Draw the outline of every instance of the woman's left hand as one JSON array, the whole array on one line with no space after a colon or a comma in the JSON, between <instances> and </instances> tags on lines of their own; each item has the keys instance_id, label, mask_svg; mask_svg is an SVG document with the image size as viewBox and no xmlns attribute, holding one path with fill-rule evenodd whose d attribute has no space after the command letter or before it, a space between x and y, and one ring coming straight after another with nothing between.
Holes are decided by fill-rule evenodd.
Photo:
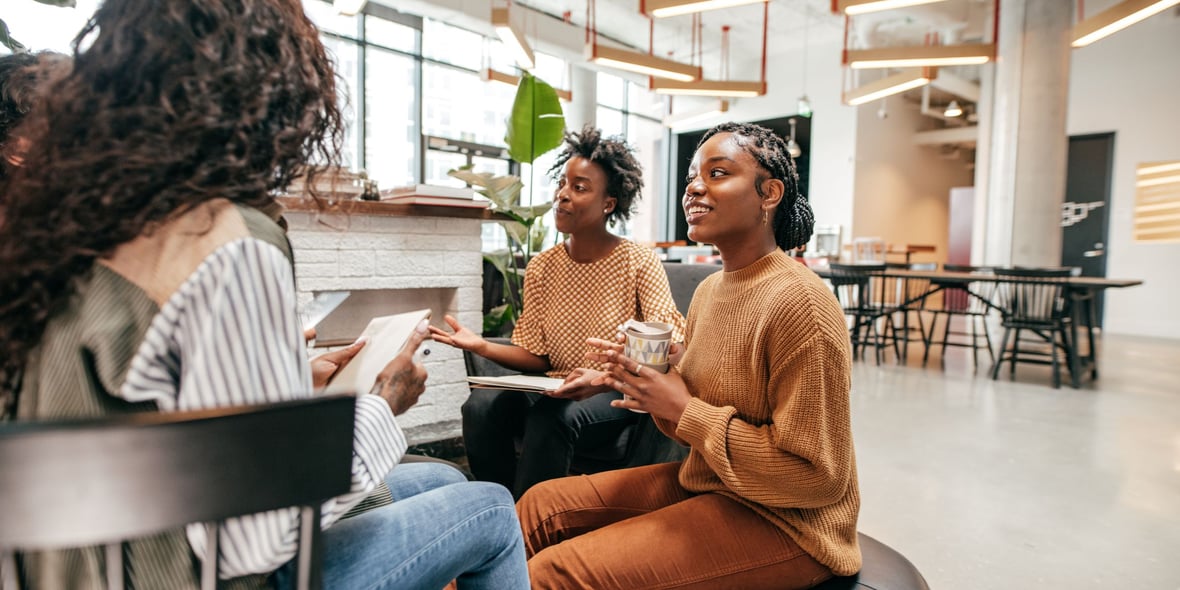
<instances>
[{"instance_id":1,"label":"woman's left hand","mask_svg":"<svg viewBox=\"0 0 1180 590\"><path fill-rule=\"evenodd\" d=\"M601 385L593 385L594 380L605 374L600 371L583 368L576 368L567 375L563 384L556 389L543 392L544 394L555 398L579 401L610 390L609 386Z\"/></svg>"},{"instance_id":2,"label":"woman's left hand","mask_svg":"<svg viewBox=\"0 0 1180 590\"><path fill-rule=\"evenodd\" d=\"M310 359L313 387L316 391L326 386L337 372L349 363L366 344L367 340L358 340L347 347L333 352L326 353Z\"/></svg>"},{"instance_id":3,"label":"woman's left hand","mask_svg":"<svg viewBox=\"0 0 1180 590\"><path fill-rule=\"evenodd\" d=\"M611 401L611 406L648 412L654 416L678 424L686 406L692 398L682 378L675 369L670 369L668 373L661 373L634 360L613 349L607 349L602 352L606 359L606 373L591 381L595 385L604 385L629 397L629 399Z\"/></svg>"}]
</instances>

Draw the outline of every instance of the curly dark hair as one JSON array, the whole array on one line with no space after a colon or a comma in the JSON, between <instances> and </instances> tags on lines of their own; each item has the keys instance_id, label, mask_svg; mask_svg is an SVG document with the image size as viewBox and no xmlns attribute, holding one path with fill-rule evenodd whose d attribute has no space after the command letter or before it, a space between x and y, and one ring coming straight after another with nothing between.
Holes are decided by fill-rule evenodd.
<instances>
[{"instance_id":1,"label":"curly dark hair","mask_svg":"<svg viewBox=\"0 0 1180 590\"><path fill-rule=\"evenodd\" d=\"M814 226L814 216L806 197L801 194L796 166L788 151L785 141L768 128L754 124L727 122L709 129L702 137L697 146L697 151L709 138L722 133L730 133L741 147L754 158L767 175L758 175L754 187L760 197L765 197L762 186L765 180L773 178L782 181L785 187L782 199L775 211L773 225L775 241L780 249L789 250L804 246L811 237Z\"/></svg>"},{"instance_id":2,"label":"curly dark hair","mask_svg":"<svg viewBox=\"0 0 1180 590\"><path fill-rule=\"evenodd\" d=\"M32 67L39 61L36 55L22 52L0 57L0 154L8 153L8 144L11 131L24 117L29 111L34 101L34 89L37 75ZM0 178L4 178L8 164L0 157Z\"/></svg>"},{"instance_id":3,"label":"curly dark hair","mask_svg":"<svg viewBox=\"0 0 1180 590\"><path fill-rule=\"evenodd\" d=\"M606 195L616 199L616 205L606 218L612 227L618 222L627 220L631 217L635 202L640 199L640 190L643 185L641 166L635 157L632 149L620 136L604 137L601 130L587 124L580 132L566 132L565 137L565 146L548 172L555 180L562 172L565 165L571 158L578 156L598 164L605 172L607 179Z\"/></svg>"},{"instance_id":4,"label":"curly dark hair","mask_svg":"<svg viewBox=\"0 0 1180 590\"><path fill-rule=\"evenodd\" d=\"M74 66L68 75L52 80L19 131L32 139L24 164L0 184L0 193L8 195L0 220L0 411L12 409L26 355L38 344L49 318L63 307L98 258L142 234L147 227L217 198L259 208L274 206L274 192L288 186L310 163L338 165L342 134L333 67L299 0L121 0L104 2L74 41Z\"/></svg>"}]
</instances>

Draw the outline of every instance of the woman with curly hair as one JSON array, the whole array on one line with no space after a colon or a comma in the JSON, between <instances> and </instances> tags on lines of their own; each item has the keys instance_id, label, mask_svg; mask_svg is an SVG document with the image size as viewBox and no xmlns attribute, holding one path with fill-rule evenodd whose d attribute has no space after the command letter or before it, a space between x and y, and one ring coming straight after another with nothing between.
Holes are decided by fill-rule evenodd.
<instances>
[{"instance_id":1,"label":"woman with curly hair","mask_svg":"<svg viewBox=\"0 0 1180 590\"><path fill-rule=\"evenodd\" d=\"M280 401L309 395L328 375L312 372L297 319L291 252L284 233L269 213L278 208L273 197L312 162L338 164L342 125L331 62L298 0L107 0L78 36L71 71L52 81L18 132L32 140L23 164L0 187L8 197L0 216L0 404L4 417L27 420L82 418L133 412L189 410ZM425 369L412 361L413 350L428 334L423 324L408 346L387 365L370 393L357 395L351 491L322 505L323 577L327 588L438 588L457 578L459 588L524 588L528 585L518 524L510 495L496 484L467 483L458 471L435 463L398 465L407 443L394 417L414 404L424 388ZM123 556L129 583L134 588L195 588L201 560L217 558L230 587L289 587L298 520L290 509L232 518L222 525L217 556L206 555L205 527L198 525L128 542ZM103 585L101 548L21 554L20 574L28 587L92 588Z\"/></svg>"},{"instance_id":2,"label":"woman with curly hair","mask_svg":"<svg viewBox=\"0 0 1180 590\"><path fill-rule=\"evenodd\" d=\"M447 316L453 334L431 326L433 339L488 358L511 369L566 379L562 388L544 394L474 389L462 408L464 442L472 472L478 479L503 483L518 496L538 482L567 475L578 441L614 441L638 416L610 404L622 394L589 382L601 374L601 364L585 361L587 338L609 338L629 319L670 323L674 326L673 341L682 341L683 319L673 301L665 271L652 250L611 234L607 226L629 218L643 182L641 168L628 146L620 139L603 137L600 130L588 126L577 133L567 133L565 146L550 172L559 183L554 199L555 226L568 239L530 260L525 275L523 312L516 324L511 344L491 343ZM523 436L523 447L517 460L514 438Z\"/></svg>"},{"instance_id":3,"label":"woman with curly hair","mask_svg":"<svg viewBox=\"0 0 1180 590\"><path fill-rule=\"evenodd\" d=\"M534 589L740 588L749 590L810 588L835 575L851 575L861 568L856 527L859 497L849 414L850 344L841 307L822 280L784 253L807 242L813 227L811 208L799 191L796 171L782 138L757 125L727 123L705 132L692 160L682 204L691 239L718 247L724 270L705 279L696 290L688 313L685 351L677 369L661 374L623 356L620 345L597 340L595 358L607 364L607 374L593 381L628 394L629 400L612 402L618 407L649 411L662 431L691 447L685 461L553 481L533 488L518 502Z\"/></svg>"}]
</instances>

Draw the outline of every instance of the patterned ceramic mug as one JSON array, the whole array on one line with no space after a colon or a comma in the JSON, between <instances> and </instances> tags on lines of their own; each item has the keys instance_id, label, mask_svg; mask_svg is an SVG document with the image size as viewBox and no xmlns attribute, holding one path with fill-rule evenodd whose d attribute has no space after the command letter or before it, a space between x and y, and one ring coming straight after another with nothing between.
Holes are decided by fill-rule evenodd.
<instances>
[{"instance_id":1,"label":"patterned ceramic mug","mask_svg":"<svg viewBox=\"0 0 1180 590\"><path fill-rule=\"evenodd\" d=\"M626 338L624 349L625 356L662 373L666 373L669 367L668 358L673 326L669 324L660 322L642 322L635 320L628 320L623 326L623 332ZM624 395L624 399L630 399L629 396Z\"/></svg>"}]
</instances>

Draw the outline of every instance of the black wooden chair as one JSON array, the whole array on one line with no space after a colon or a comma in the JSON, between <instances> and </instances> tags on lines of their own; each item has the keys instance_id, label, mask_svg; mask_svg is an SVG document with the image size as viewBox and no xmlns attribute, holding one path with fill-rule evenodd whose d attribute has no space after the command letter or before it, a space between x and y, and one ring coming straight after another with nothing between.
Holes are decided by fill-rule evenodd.
<instances>
[{"instance_id":1,"label":"black wooden chair","mask_svg":"<svg viewBox=\"0 0 1180 590\"><path fill-rule=\"evenodd\" d=\"M1067 278L1073 275L1073 269L995 268L996 277L1008 277L1016 280L999 282L997 289L998 304L1002 311L1002 324L1005 330L999 349L1000 353L992 369L992 380L997 379L1004 361L1010 362L1010 376L1014 377L1016 362L1052 365L1053 388L1059 388L1061 382L1059 353L1064 354L1067 367L1073 367L1071 361L1074 350L1069 337L1071 319L1065 292ZM1022 333L1035 336L1035 340L1021 339ZM1073 386L1078 387L1078 375L1071 375Z\"/></svg>"},{"instance_id":2,"label":"black wooden chair","mask_svg":"<svg viewBox=\"0 0 1180 590\"><path fill-rule=\"evenodd\" d=\"M987 350L990 361L995 364L995 357L986 321L992 310L991 306L997 284L989 280L965 284L959 283L944 283L934 280L932 285L942 288L943 298L941 307L923 306L926 310L934 313L931 328L927 337L926 350L923 357L923 367L927 364L930 350L936 345L940 346L940 364L944 369L947 346L972 348L973 367L978 367L978 351L982 348ZM944 264L942 270L950 272L965 272L992 273L992 268L979 266ZM965 324L962 330L953 328L952 323L956 317L962 317ZM936 339L938 321L941 317L944 321L941 339Z\"/></svg>"},{"instance_id":3,"label":"black wooden chair","mask_svg":"<svg viewBox=\"0 0 1180 590\"><path fill-rule=\"evenodd\" d=\"M5 590L19 588L16 552L105 545L107 588L124 588L124 542L194 523L207 523L209 544L201 572L202 589L216 588L218 573L218 522L231 517L295 506L300 507L299 547L294 578L299 589L320 589L320 503L350 490L355 400L352 396L326 396L301 401L194 412L129 414L100 420L14 423L0 426L0 576Z\"/></svg>"},{"instance_id":4,"label":"black wooden chair","mask_svg":"<svg viewBox=\"0 0 1180 590\"><path fill-rule=\"evenodd\" d=\"M865 349L872 347L875 352L877 365L881 362L884 349L892 345L897 359L902 358L892 315L898 311L891 284L883 275L886 264L835 264L830 265L829 280L837 298L850 320L849 329L854 358L863 358Z\"/></svg>"}]
</instances>

